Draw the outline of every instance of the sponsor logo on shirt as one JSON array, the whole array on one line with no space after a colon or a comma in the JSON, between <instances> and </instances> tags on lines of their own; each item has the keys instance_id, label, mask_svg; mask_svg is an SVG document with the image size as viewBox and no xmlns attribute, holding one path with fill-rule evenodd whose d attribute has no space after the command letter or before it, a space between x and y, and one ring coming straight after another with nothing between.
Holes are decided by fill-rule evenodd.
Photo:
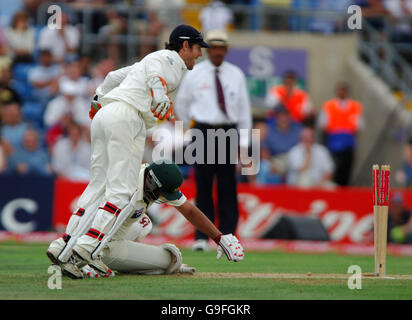
<instances>
[{"instance_id":1,"label":"sponsor logo on shirt","mask_svg":"<svg viewBox=\"0 0 412 320\"><path fill-rule=\"evenodd\" d=\"M167 59L172 66L174 63L173 59L171 57L167 56L166 57Z\"/></svg>"},{"instance_id":2,"label":"sponsor logo on shirt","mask_svg":"<svg viewBox=\"0 0 412 320\"><path fill-rule=\"evenodd\" d=\"M136 219L140 217L140 216L143 212L144 208L142 208L137 210L136 210L131 217L132 219Z\"/></svg>"}]
</instances>

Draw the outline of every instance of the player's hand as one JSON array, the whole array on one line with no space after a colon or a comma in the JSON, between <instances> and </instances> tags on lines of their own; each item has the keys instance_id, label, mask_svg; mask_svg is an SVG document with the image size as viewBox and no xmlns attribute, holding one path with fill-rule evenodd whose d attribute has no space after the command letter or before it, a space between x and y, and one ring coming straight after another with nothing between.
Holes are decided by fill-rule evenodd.
<instances>
[{"instance_id":1,"label":"player's hand","mask_svg":"<svg viewBox=\"0 0 412 320\"><path fill-rule=\"evenodd\" d=\"M169 120L173 120L174 118L173 109L173 105L172 103L166 95L166 100L162 101L155 106L152 105L152 106L151 110L155 117L156 117L161 120L165 119Z\"/></svg>"},{"instance_id":2,"label":"player's hand","mask_svg":"<svg viewBox=\"0 0 412 320\"><path fill-rule=\"evenodd\" d=\"M231 234L226 234L228 235L221 235L216 238L215 241L218 245L217 250L217 259L220 259L224 253L229 261L233 261L236 262L240 261L244 259L244 253L243 248L239 241L236 237Z\"/></svg>"},{"instance_id":3,"label":"player's hand","mask_svg":"<svg viewBox=\"0 0 412 320\"><path fill-rule=\"evenodd\" d=\"M161 120L165 119L170 120L174 120L173 108L173 104L168 94L167 84L166 84L165 80L157 76L150 79L147 83L151 91L152 101L151 110L155 117Z\"/></svg>"},{"instance_id":4,"label":"player's hand","mask_svg":"<svg viewBox=\"0 0 412 320\"><path fill-rule=\"evenodd\" d=\"M89 112L89 116L91 120L93 119L96 114L102 106L101 105L98 101L98 97L99 96L95 95L91 103L91 107Z\"/></svg>"},{"instance_id":5,"label":"player's hand","mask_svg":"<svg viewBox=\"0 0 412 320\"><path fill-rule=\"evenodd\" d=\"M175 120L175 116L173 112L173 105L172 108L171 107L167 113L166 112L165 119L167 119L169 121L173 121Z\"/></svg>"},{"instance_id":6,"label":"player's hand","mask_svg":"<svg viewBox=\"0 0 412 320\"><path fill-rule=\"evenodd\" d=\"M92 268L87 264L81 269L81 270L85 278L100 278L103 276L98 273ZM115 275L113 271L110 275L105 275L102 277L114 277Z\"/></svg>"}]
</instances>

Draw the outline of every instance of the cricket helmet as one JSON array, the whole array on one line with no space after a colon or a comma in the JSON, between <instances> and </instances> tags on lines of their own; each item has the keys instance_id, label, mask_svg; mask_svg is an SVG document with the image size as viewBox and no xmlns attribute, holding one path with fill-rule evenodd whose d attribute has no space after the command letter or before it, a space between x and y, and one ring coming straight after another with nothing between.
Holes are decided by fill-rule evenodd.
<instances>
[{"instance_id":1,"label":"cricket helmet","mask_svg":"<svg viewBox=\"0 0 412 320\"><path fill-rule=\"evenodd\" d=\"M170 201L179 199L181 195L179 189L183 182L183 176L179 168L173 161L166 159L162 159L152 163L147 167L148 175L147 175L151 181L151 183L157 187L161 194L164 198Z\"/></svg>"}]
</instances>

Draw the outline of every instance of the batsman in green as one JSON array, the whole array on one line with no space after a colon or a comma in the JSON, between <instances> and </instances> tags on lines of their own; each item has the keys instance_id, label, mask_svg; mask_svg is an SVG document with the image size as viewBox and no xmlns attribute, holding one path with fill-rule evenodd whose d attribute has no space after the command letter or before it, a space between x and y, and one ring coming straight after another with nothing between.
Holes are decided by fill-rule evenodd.
<instances>
[{"instance_id":1,"label":"batsman in green","mask_svg":"<svg viewBox=\"0 0 412 320\"><path fill-rule=\"evenodd\" d=\"M86 277L106 277L115 276L112 270L126 273L149 274L193 273L195 269L183 264L181 252L175 245L169 243L158 246L145 244L140 242L152 230L152 222L146 213L149 207L155 202L165 203L175 207L193 226L206 234L217 243L217 259L225 255L229 261L239 262L245 258L243 248L236 236L229 234L224 235L197 207L190 202L180 190L183 180L182 173L176 164L168 160L160 160L150 164L142 164L138 180L138 187L133 198L133 210L121 221L116 221L111 230L104 234L86 225L87 221L80 221L78 228L88 231L80 237L90 237L101 242L97 248L97 259L85 260L80 248L74 244L72 259L64 263L57 259L59 255L64 249L68 242L68 236L64 235L50 244L47 254L51 261L61 267L63 274L75 279Z\"/></svg>"}]
</instances>

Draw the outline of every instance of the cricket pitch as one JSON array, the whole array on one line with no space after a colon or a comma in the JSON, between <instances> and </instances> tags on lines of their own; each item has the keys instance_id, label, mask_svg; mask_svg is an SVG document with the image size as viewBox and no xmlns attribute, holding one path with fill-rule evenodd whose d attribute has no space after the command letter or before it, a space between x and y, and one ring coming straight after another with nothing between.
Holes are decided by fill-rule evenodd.
<instances>
[{"instance_id":1,"label":"cricket pitch","mask_svg":"<svg viewBox=\"0 0 412 320\"><path fill-rule=\"evenodd\" d=\"M240 273L206 272L199 272L192 275L187 275L197 278L246 278L281 279L338 279L347 280L351 274L343 274L321 273L281 273L250 273L244 272ZM363 275L362 279L393 279L412 280L412 275L388 275L385 277L381 278L367 274L368 275Z\"/></svg>"}]
</instances>

